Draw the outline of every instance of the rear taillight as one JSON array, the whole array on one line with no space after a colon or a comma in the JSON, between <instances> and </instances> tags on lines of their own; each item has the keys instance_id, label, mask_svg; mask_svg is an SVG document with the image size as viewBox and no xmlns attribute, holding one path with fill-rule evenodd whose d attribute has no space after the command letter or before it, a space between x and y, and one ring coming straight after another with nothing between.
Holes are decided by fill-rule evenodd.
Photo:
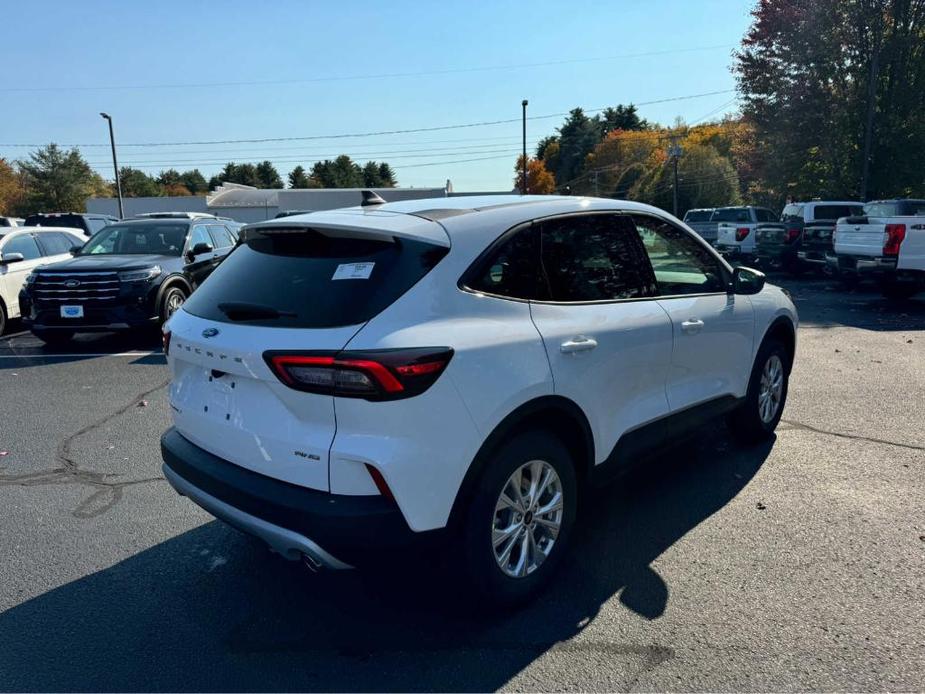
<instances>
[{"instance_id":1,"label":"rear taillight","mask_svg":"<svg viewBox=\"0 0 925 694\"><path fill-rule=\"evenodd\" d=\"M171 331L162 331L162 337L163 351L165 356L169 354L169 349L171 338Z\"/></svg>"},{"instance_id":2,"label":"rear taillight","mask_svg":"<svg viewBox=\"0 0 925 694\"><path fill-rule=\"evenodd\" d=\"M735 237L737 241L740 242L744 240L748 235L751 230L747 227L740 227L736 229Z\"/></svg>"},{"instance_id":3,"label":"rear taillight","mask_svg":"<svg viewBox=\"0 0 925 694\"><path fill-rule=\"evenodd\" d=\"M883 248L883 256L898 256L902 242L905 238L906 228L905 224L885 224L886 239Z\"/></svg>"},{"instance_id":4,"label":"rear taillight","mask_svg":"<svg viewBox=\"0 0 925 694\"><path fill-rule=\"evenodd\" d=\"M799 238L801 230L797 227L786 228L786 242L792 242Z\"/></svg>"},{"instance_id":5,"label":"rear taillight","mask_svg":"<svg viewBox=\"0 0 925 694\"><path fill-rule=\"evenodd\" d=\"M334 353L308 352L265 352L264 358L277 377L286 385L297 390L341 397L353 397L371 400L390 400L410 397L424 392L439 378L452 357L453 349L445 347L366 351L347 351Z\"/></svg>"}]
</instances>

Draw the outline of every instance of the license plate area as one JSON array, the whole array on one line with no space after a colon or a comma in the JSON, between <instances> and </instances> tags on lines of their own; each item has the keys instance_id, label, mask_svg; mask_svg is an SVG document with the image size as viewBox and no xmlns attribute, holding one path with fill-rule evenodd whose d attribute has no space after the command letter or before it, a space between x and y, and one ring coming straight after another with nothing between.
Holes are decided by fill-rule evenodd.
<instances>
[{"instance_id":1,"label":"license plate area","mask_svg":"<svg viewBox=\"0 0 925 694\"><path fill-rule=\"evenodd\" d=\"M234 410L235 395L240 377L219 371L204 369L202 373L202 386L200 390L201 397L202 415L221 421L230 421Z\"/></svg>"},{"instance_id":2,"label":"license plate area","mask_svg":"<svg viewBox=\"0 0 925 694\"><path fill-rule=\"evenodd\" d=\"M84 318L84 310L82 305L62 305L60 308L60 316L63 318L75 319L76 318Z\"/></svg>"}]
</instances>

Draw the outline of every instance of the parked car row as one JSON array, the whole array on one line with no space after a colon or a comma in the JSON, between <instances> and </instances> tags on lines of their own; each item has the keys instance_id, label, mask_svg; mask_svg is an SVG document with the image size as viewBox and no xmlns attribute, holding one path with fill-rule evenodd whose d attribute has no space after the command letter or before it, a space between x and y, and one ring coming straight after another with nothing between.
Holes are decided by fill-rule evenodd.
<instances>
[{"instance_id":1,"label":"parked car row","mask_svg":"<svg viewBox=\"0 0 925 694\"><path fill-rule=\"evenodd\" d=\"M25 220L33 223L0 237L0 335L9 318L21 317L24 325L47 344L67 343L78 332L122 331L163 324L215 268L236 243L241 224L207 213L152 213L120 221L110 218L88 239L83 235L99 215L56 214L31 216ZM53 219L71 223L66 227L47 226Z\"/></svg>"},{"instance_id":2,"label":"parked car row","mask_svg":"<svg viewBox=\"0 0 925 694\"><path fill-rule=\"evenodd\" d=\"M770 209L747 206L689 210L683 221L728 259L772 269L784 269L797 276L810 268L823 270L851 284L867 277L874 279L889 298L905 298L925 289L925 200L905 199L875 201L864 204L850 201L813 201L787 204L778 219Z\"/></svg>"}]
</instances>

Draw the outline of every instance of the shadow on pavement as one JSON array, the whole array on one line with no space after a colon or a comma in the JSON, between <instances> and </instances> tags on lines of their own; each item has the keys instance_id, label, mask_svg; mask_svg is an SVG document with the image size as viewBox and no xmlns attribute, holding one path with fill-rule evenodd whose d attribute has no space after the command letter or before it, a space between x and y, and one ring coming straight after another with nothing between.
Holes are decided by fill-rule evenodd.
<instances>
[{"instance_id":1,"label":"shadow on pavement","mask_svg":"<svg viewBox=\"0 0 925 694\"><path fill-rule=\"evenodd\" d=\"M151 355L144 355L134 363L145 364L164 364L159 335L153 330L137 330L125 333L96 333L78 334L71 340L61 345L48 345L27 332L13 335L0 339L0 370L9 369L21 369L29 366L50 363L66 363L98 358L102 355L116 354L130 352L157 352Z\"/></svg>"},{"instance_id":2,"label":"shadow on pavement","mask_svg":"<svg viewBox=\"0 0 925 694\"><path fill-rule=\"evenodd\" d=\"M568 642L585 628L614 596L628 609L647 619L658 619L670 598L670 587L650 564L684 535L733 499L760 469L772 444L740 450L726 441L723 426L710 439L658 459L613 488L600 492L586 505L570 556L550 589L534 604L514 614L487 616L467 609L441 575L426 571L353 572L312 575L299 566L269 554L262 546L217 522L209 522L107 568L40 595L0 615L0 688L25 690L496 690L549 650L590 650L617 662L626 679L618 688L630 688L639 677L675 655L667 645L594 639Z\"/></svg>"}]
</instances>

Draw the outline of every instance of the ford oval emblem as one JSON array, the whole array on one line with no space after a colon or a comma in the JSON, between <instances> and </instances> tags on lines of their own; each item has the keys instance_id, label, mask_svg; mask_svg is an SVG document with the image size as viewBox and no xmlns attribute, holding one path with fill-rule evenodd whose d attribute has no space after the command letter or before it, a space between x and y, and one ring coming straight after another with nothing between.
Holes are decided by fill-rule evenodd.
<instances>
[{"instance_id":1,"label":"ford oval emblem","mask_svg":"<svg viewBox=\"0 0 925 694\"><path fill-rule=\"evenodd\" d=\"M212 327L213 328L208 328L202 331L201 335L205 338L209 338L214 337L219 334L220 331L216 328Z\"/></svg>"},{"instance_id":2,"label":"ford oval emblem","mask_svg":"<svg viewBox=\"0 0 925 694\"><path fill-rule=\"evenodd\" d=\"M65 287L71 289L79 287L81 284L80 280L72 279L71 280L67 280L65 283Z\"/></svg>"}]
</instances>

